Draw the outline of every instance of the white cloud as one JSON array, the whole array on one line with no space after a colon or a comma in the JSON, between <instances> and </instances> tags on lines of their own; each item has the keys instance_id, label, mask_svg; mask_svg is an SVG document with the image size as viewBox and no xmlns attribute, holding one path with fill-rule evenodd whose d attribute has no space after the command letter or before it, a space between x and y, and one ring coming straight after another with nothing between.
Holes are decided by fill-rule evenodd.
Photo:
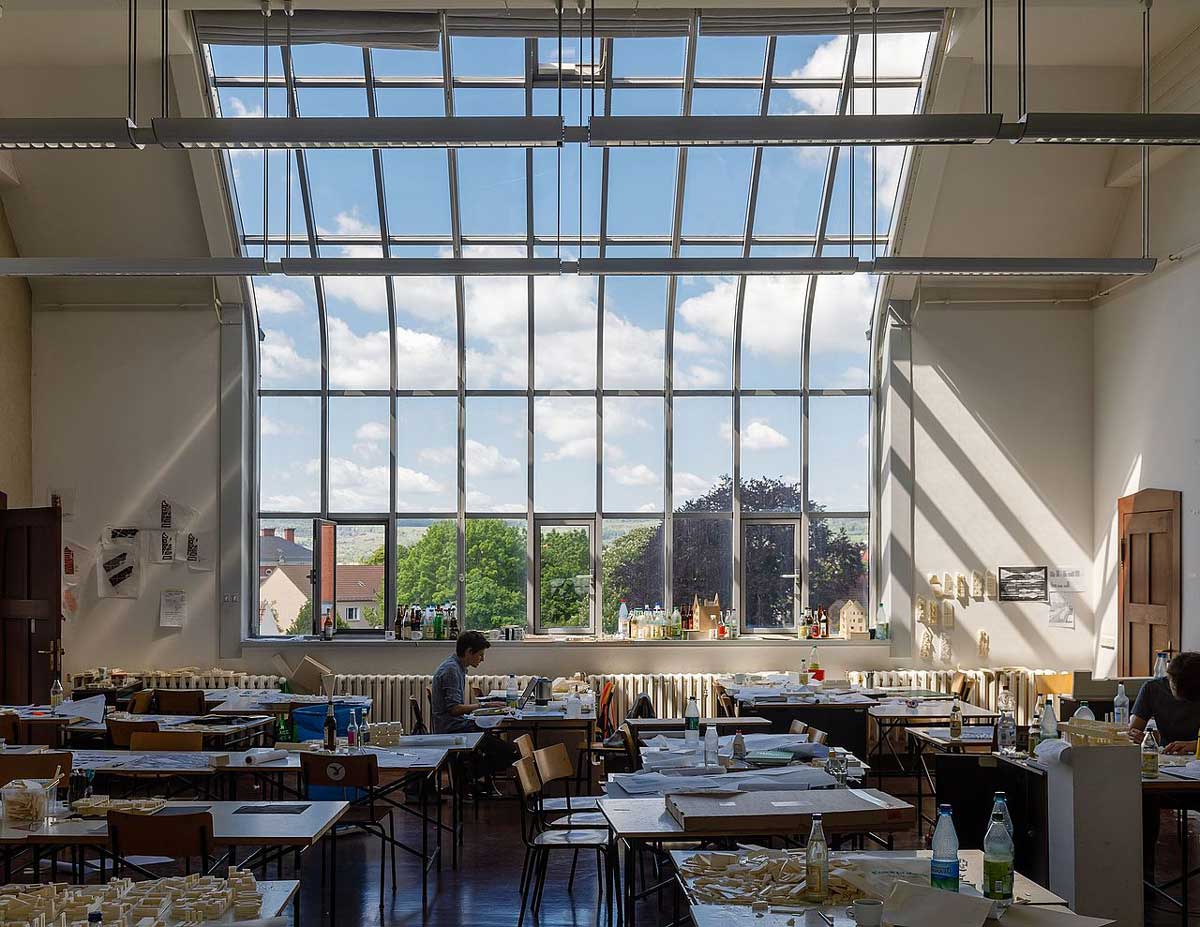
<instances>
[{"instance_id":1,"label":"white cloud","mask_svg":"<svg viewBox=\"0 0 1200 927\"><path fill-rule=\"evenodd\" d=\"M709 367L700 364L682 365L677 364L674 375L674 387L680 389L695 389L718 388L728 385L728 379L727 372Z\"/></svg>"},{"instance_id":2,"label":"white cloud","mask_svg":"<svg viewBox=\"0 0 1200 927\"><path fill-rule=\"evenodd\" d=\"M444 485L426 473L405 467L397 467L397 492L428 494L443 493L447 489Z\"/></svg>"},{"instance_id":3,"label":"white cloud","mask_svg":"<svg viewBox=\"0 0 1200 927\"><path fill-rule=\"evenodd\" d=\"M313 509L317 507L312 499L292 494L272 494L260 500L260 504L263 509L269 511L303 511Z\"/></svg>"},{"instance_id":4,"label":"white cloud","mask_svg":"<svg viewBox=\"0 0 1200 927\"><path fill-rule=\"evenodd\" d=\"M287 434L295 433L299 430L292 426L284 423L279 422L265 415L259 415L259 430L261 436L277 436Z\"/></svg>"},{"instance_id":5,"label":"white cloud","mask_svg":"<svg viewBox=\"0 0 1200 927\"><path fill-rule=\"evenodd\" d=\"M442 447L430 447L422 448L418 453L418 459L425 463L444 466L456 464L456 449L452 447L444 446Z\"/></svg>"},{"instance_id":6,"label":"white cloud","mask_svg":"<svg viewBox=\"0 0 1200 927\"><path fill-rule=\"evenodd\" d=\"M887 33L880 37L877 64L878 77L919 77L922 73L930 33L920 32L905 33ZM857 77L870 78L872 71L872 37L868 35L859 35L855 63L855 73Z\"/></svg>"},{"instance_id":7,"label":"white cloud","mask_svg":"<svg viewBox=\"0 0 1200 927\"><path fill-rule=\"evenodd\" d=\"M555 448L544 451L541 460L551 462L572 459L593 459L595 454L595 437L591 436L572 439L560 444Z\"/></svg>"},{"instance_id":8,"label":"white cloud","mask_svg":"<svg viewBox=\"0 0 1200 927\"><path fill-rule=\"evenodd\" d=\"M635 511L642 513L651 513L661 511L662 508L661 503L652 502L648 502L639 506Z\"/></svg>"},{"instance_id":9,"label":"white cloud","mask_svg":"<svg viewBox=\"0 0 1200 927\"><path fill-rule=\"evenodd\" d=\"M617 483L627 486L652 486L659 484L659 476L655 471L646 465L641 463L608 468L608 473Z\"/></svg>"},{"instance_id":10,"label":"white cloud","mask_svg":"<svg viewBox=\"0 0 1200 927\"><path fill-rule=\"evenodd\" d=\"M248 106L244 100L237 96L231 96L226 99L228 99L229 107L228 111L222 113L223 116L233 118L260 118L264 115L261 101L252 104Z\"/></svg>"},{"instance_id":11,"label":"white cloud","mask_svg":"<svg viewBox=\"0 0 1200 927\"><path fill-rule=\"evenodd\" d=\"M816 285L811 340L811 349L814 354L825 352L842 352L865 353L867 349L866 332L876 297L876 280L868 274L821 276Z\"/></svg>"},{"instance_id":12,"label":"white cloud","mask_svg":"<svg viewBox=\"0 0 1200 927\"><path fill-rule=\"evenodd\" d=\"M665 328L644 328L616 314L609 312L605 316L604 325L605 359L604 384L606 388L645 388L649 383L655 388L661 387L663 380ZM680 347L677 338L676 351Z\"/></svg>"},{"instance_id":13,"label":"white cloud","mask_svg":"<svg viewBox=\"0 0 1200 927\"><path fill-rule=\"evenodd\" d=\"M389 424L382 422L367 422L362 425L356 430L355 435L356 440L362 441L381 442L389 440L390 436Z\"/></svg>"},{"instance_id":14,"label":"white cloud","mask_svg":"<svg viewBox=\"0 0 1200 927\"><path fill-rule=\"evenodd\" d=\"M869 386L869 377L867 372L864 368L857 366L848 366L835 380L833 387L843 389L861 389Z\"/></svg>"},{"instance_id":15,"label":"white cloud","mask_svg":"<svg viewBox=\"0 0 1200 927\"><path fill-rule=\"evenodd\" d=\"M342 511L386 511L388 504L388 468L384 466L367 466L343 457L331 457L329 461L330 501L331 508Z\"/></svg>"},{"instance_id":16,"label":"white cloud","mask_svg":"<svg viewBox=\"0 0 1200 927\"><path fill-rule=\"evenodd\" d=\"M741 440L743 450L769 450L783 448L791 445L788 437L761 419L755 419L741 424ZM732 424L729 420L721 425L721 434L727 441L732 439Z\"/></svg>"},{"instance_id":17,"label":"white cloud","mask_svg":"<svg viewBox=\"0 0 1200 927\"><path fill-rule=\"evenodd\" d=\"M846 55L846 36L840 35L817 47L803 67L793 70L789 76L800 78L837 78L842 74ZM795 106L793 112L820 114L828 114L836 111L839 89L834 88L809 88L788 90L788 95Z\"/></svg>"},{"instance_id":18,"label":"white cloud","mask_svg":"<svg viewBox=\"0 0 1200 927\"><path fill-rule=\"evenodd\" d=\"M717 482L717 477L706 477L687 471L676 471L673 475L673 492L677 502L687 499L701 496L708 492Z\"/></svg>"},{"instance_id":19,"label":"white cloud","mask_svg":"<svg viewBox=\"0 0 1200 927\"><path fill-rule=\"evenodd\" d=\"M263 381L283 381L314 377L319 373L320 367L318 360L300 355L292 338L286 333L278 330L264 329L265 337L259 345L260 372Z\"/></svg>"},{"instance_id":20,"label":"white cloud","mask_svg":"<svg viewBox=\"0 0 1200 927\"><path fill-rule=\"evenodd\" d=\"M292 290L260 282L255 282L254 287L255 302L260 314L265 315L282 315L291 314L303 311L306 307L305 301L299 294Z\"/></svg>"},{"instance_id":21,"label":"white cloud","mask_svg":"<svg viewBox=\"0 0 1200 927\"><path fill-rule=\"evenodd\" d=\"M514 458L503 455L497 447L467 438L465 449L465 464L467 476L474 478L484 478L519 472L522 468L520 461Z\"/></svg>"}]
</instances>

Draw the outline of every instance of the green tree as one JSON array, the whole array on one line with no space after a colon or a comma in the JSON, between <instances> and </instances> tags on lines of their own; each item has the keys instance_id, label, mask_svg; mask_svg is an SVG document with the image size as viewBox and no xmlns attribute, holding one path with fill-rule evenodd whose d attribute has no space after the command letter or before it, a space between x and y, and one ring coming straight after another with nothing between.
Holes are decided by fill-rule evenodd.
<instances>
[{"instance_id":1,"label":"green tree","mask_svg":"<svg viewBox=\"0 0 1200 927\"><path fill-rule=\"evenodd\" d=\"M631 609L637 606L657 604L663 595L663 584L661 546L662 531L661 525L652 523L631 529L606 545L602 557L603 593L603 629L610 634L617 630L619 606L622 598Z\"/></svg>"},{"instance_id":2,"label":"green tree","mask_svg":"<svg viewBox=\"0 0 1200 927\"><path fill-rule=\"evenodd\" d=\"M588 530L579 528L566 528L559 530L543 530L539 537L540 551L540 571L539 604L541 625L548 628L575 627L588 624L589 585L584 578L590 575L591 550Z\"/></svg>"},{"instance_id":3,"label":"green tree","mask_svg":"<svg viewBox=\"0 0 1200 927\"><path fill-rule=\"evenodd\" d=\"M283 633L290 636L311 634L313 632L312 617L312 603L311 599L307 599L305 603L298 612L296 617L291 624Z\"/></svg>"}]
</instances>

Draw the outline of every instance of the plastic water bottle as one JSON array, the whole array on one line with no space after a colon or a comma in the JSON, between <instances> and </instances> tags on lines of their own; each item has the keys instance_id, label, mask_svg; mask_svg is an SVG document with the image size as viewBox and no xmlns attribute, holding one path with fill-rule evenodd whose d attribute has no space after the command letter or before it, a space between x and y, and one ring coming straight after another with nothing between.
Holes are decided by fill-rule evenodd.
<instances>
[{"instance_id":1,"label":"plastic water bottle","mask_svg":"<svg viewBox=\"0 0 1200 927\"><path fill-rule=\"evenodd\" d=\"M688 701L685 712L685 741L690 748L695 749L699 747L700 737L699 725L700 715L698 705L693 695Z\"/></svg>"},{"instance_id":2,"label":"plastic water bottle","mask_svg":"<svg viewBox=\"0 0 1200 927\"><path fill-rule=\"evenodd\" d=\"M1094 721L1095 717L1094 713L1088 705L1087 701L1081 701L1079 706L1072 716L1072 720L1081 720Z\"/></svg>"},{"instance_id":3,"label":"plastic water bottle","mask_svg":"<svg viewBox=\"0 0 1200 927\"><path fill-rule=\"evenodd\" d=\"M1153 674L1155 678L1162 678L1167 675L1168 659L1167 651L1159 651L1156 656L1156 660Z\"/></svg>"},{"instance_id":4,"label":"plastic water bottle","mask_svg":"<svg viewBox=\"0 0 1200 927\"><path fill-rule=\"evenodd\" d=\"M618 637L622 639L629 639L630 633L629 610L624 599L622 598L618 612Z\"/></svg>"},{"instance_id":5,"label":"plastic water bottle","mask_svg":"<svg viewBox=\"0 0 1200 927\"><path fill-rule=\"evenodd\" d=\"M826 902L829 894L829 851L822 825L822 815L815 812L812 816L812 826L806 848L806 899L814 902Z\"/></svg>"},{"instance_id":6,"label":"plastic water bottle","mask_svg":"<svg viewBox=\"0 0 1200 927\"><path fill-rule=\"evenodd\" d=\"M1117 693L1114 699L1113 719L1115 724L1128 726L1130 722L1130 701L1125 691L1125 687L1123 683L1119 683L1117 689Z\"/></svg>"},{"instance_id":7,"label":"plastic water bottle","mask_svg":"<svg viewBox=\"0 0 1200 927\"><path fill-rule=\"evenodd\" d=\"M1012 818L1007 804L1005 792L998 791L994 793L994 804L991 813L992 817L998 813L1002 816L1005 826L1011 836L1014 832Z\"/></svg>"},{"instance_id":8,"label":"plastic water bottle","mask_svg":"<svg viewBox=\"0 0 1200 927\"><path fill-rule=\"evenodd\" d=\"M958 853L959 849L959 842L952 818L951 805L943 804L939 806L937 823L932 840L931 885L937 889L955 892L959 891L960 870Z\"/></svg>"},{"instance_id":9,"label":"plastic water bottle","mask_svg":"<svg viewBox=\"0 0 1200 927\"><path fill-rule=\"evenodd\" d=\"M1001 691L997 699L997 710L1001 712L1008 711L1015 714L1016 708L1016 700L1007 686L1003 686Z\"/></svg>"},{"instance_id":10,"label":"plastic water bottle","mask_svg":"<svg viewBox=\"0 0 1200 927\"><path fill-rule=\"evenodd\" d=\"M1141 745L1142 773L1143 778L1156 779L1159 774L1159 765L1160 747L1157 737L1157 726L1155 720L1151 719L1147 724Z\"/></svg>"},{"instance_id":11,"label":"plastic water bottle","mask_svg":"<svg viewBox=\"0 0 1200 927\"><path fill-rule=\"evenodd\" d=\"M1058 720L1052 698L1048 696L1045 701L1041 722L1041 741L1059 739Z\"/></svg>"},{"instance_id":12,"label":"plastic water bottle","mask_svg":"<svg viewBox=\"0 0 1200 927\"><path fill-rule=\"evenodd\" d=\"M715 725L709 724L706 728L704 734L704 765L707 767L714 767L719 765L718 755L719 745L719 736Z\"/></svg>"},{"instance_id":13,"label":"plastic water bottle","mask_svg":"<svg viewBox=\"0 0 1200 927\"><path fill-rule=\"evenodd\" d=\"M1012 712L1007 710L1002 710L997 725L997 743L1000 754L1011 755L1016 753L1017 729L1015 718Z\"/></svg>"},{"instance_id":14,"label":"plastic water bottle","mask_svg":"<svg viewBox=\"0 0 1200 927\"><path fill-rule=\"evenodd\" d=\"M509 708L516 708L519 700L519 690L516 676L512 674L508 674L506 681L506 686L505 693L506 703Z\"/></svg>"},{"instance_id":15,"label":"plastic water bottle","mask_svg":"<svg viewBox=\"0 0 1200 927\"><path fill-rule=\"evenodd\" d=\"M992 900L1002 911L1011 905L1013 900L1014 866L1014 846L1010 825L1006 825L1003 814L995 810L983 842L984 862L983 897Z\"/></svg>"}]
</instances>

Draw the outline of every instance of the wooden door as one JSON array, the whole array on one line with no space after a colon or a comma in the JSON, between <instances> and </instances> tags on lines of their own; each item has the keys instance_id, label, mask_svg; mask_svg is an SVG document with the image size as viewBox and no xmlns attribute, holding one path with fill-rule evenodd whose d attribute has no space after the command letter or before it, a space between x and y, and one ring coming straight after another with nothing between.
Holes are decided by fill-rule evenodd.
<instances>
[{"instance_id":1,"label":"wooden door","mask_svg":"<svg viewBox=\"0 0 1200 927\"><path fill-rule=\"evenodd\" d=\"M47 703L52 681L60 674L61 638L61 510L57 508L0 509L0 703L14 704Z\"/></svg>"},{"instance_id":2,"label":"wooden door","mask_svg":"<svg viewBox=\"0 0 1200 927\"><path fill-rule=\"evenodd\" d=\"M1180 541L1181 493L1175 491L1148 489L1120 499L1118 505L1120 540L1120 582L1118 664L1121 676L1150 676L1157 651L1179 651L1181 635L1181 552Z\"/></svg>"}]
</instances>

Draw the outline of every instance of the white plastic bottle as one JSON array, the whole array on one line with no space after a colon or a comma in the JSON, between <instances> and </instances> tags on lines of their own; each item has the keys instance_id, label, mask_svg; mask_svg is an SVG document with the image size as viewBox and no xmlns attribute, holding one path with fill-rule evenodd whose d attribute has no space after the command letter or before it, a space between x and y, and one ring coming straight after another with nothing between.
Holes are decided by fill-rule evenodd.
<instances>
[{"instance_id":1,"label":"white plastic bottle","mask_svg":"<svg viewBox=\"0 0 1200 927\"><path fill-rule=\"evenodd\" d=\"M693 695L688 701L684 715L685 721L685 742L690 748L695 749L699 747L700 737L699 725L700 715L698 705Z\"/></svg>"},{"instance_id":2,"label":"white plastic bottle","mask_svg":"<svg viewBox=\"0 0 1200 927\"><path fill-rule=\"evenodd\" d=\"M1079 706L1072 716L1072 720L1080 720L1095 721L1095 715L1086 701L1081 701Z\"/></svg>"},{"instance_id":3,"label":"white plastic bottle","mask_svg":"<svg viewBox=\"0 0 1200 927\"><path fill-rule=\"evenodd\" d=\"M1162 678L1167 675L1168 659L1168 655L1166 651L1159 651L1157 654L1153 674L1155 678Z\"/></svg>"},{"instance_id":4,"label":"white plastic bottle","mask_svg":"<svg viewBox=\"0 0 1200 927\"><path fill-rule=\"evenodd\" d=\"M1117 689L1117 693L1114 699L1113 722L1119 725L1128 726L1130 722L1130 701L1125 691L1125 687L1123 683L1119 683Z\"/></svg>"},{"instance_id":5,"label":"white plastic bottle","mask_svg":"<svg viewBox=\"0 0 1200 927\"><path fill-rule=\"evenodd\" d=\"M622 598L618 612L618 637L621 639L629 639L630 633L629 610L624 599Z\"/></svg>"},{"instance_id":6,"label":"white plastic bottle","mask_svg":"<svg viewBox=\"0 0 1200 927\"><path fill-rule=\"evenodd\" d=\"M512 674L508 674L506 681L506 688L505 693L506 703L509 708L515 708L519 700L519 690L516 676Z\"/></svg>"},{"instance_id":7,"label":"white plastic bottle","mask_svg":"<svg viewBox=\"0 0 1200 927\"><path fill-rule=\"evenodd\" d=\"M1041 722L1041 741L1059 739L1058 720L1054 705L1053 699L1050 695L1045 699Z\"/></svg>"},{"instance_id":8,"label":"white plastic bottle","mask_svg":"<svg viewBox=\"0 0 1200 927\"><path fill-rule=\"evenodd\" d=\"M706 726L704 734L704 765L707 767L715 767L719 765L718 753L719 747L719 736L715 725L710 724Z\"/></svg>"}]
</instances>

